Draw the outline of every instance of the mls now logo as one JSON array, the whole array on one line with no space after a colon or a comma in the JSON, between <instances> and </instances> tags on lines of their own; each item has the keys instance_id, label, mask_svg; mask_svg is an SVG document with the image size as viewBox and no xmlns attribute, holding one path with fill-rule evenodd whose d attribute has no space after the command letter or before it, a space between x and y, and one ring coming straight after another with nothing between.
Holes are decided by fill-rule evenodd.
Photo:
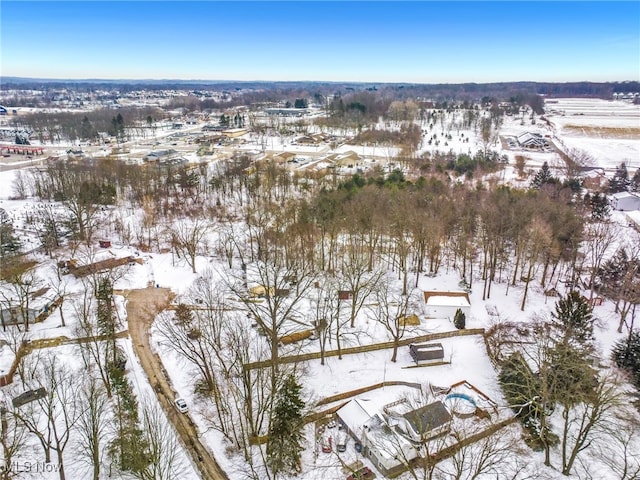
<instances>
[{"instance_id":1,"label":"mls now logo","mask_svg":"<svg viewBox=\"0 0 640 480\"><path fill-rule=\"evenodd\" d=\"M11 461L13 462L0 464L0 473L8 472L17 473L58 473L61 469L61 465L52 463L25 461Z\"/></svg>"}]
</instances>

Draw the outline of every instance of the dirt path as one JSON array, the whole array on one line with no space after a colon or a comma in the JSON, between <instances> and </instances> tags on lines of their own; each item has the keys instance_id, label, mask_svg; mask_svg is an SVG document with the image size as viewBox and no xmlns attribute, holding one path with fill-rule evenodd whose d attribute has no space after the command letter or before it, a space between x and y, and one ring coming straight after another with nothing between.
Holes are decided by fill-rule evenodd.
<instances>
[{"instance_id":1,"label":"dirt path","mask_svg":"<svg viewBox=\"0 0 640 480\"><path fill-rule=\"evenodd\" d=\"M134 349L163 409L179 434L183 444L191 456L203 480L228 480L227 476L217 463L214 458L200 441L197 428L188 414L180 414L174 406L175 392L171 385L167 374L158 355L152 352L149 342L149 328L155 316L167 307L174 294L167 288L148 288L123 292L127 300L127 315L130 335Z\"/></svg>"}]
</instances>

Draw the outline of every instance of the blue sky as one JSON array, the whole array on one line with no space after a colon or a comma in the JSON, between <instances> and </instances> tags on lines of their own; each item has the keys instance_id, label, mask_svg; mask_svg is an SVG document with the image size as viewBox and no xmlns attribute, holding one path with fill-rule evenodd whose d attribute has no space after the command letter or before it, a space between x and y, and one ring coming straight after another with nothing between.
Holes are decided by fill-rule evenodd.
<instances>
[{"instance_id":1,"label":"blue sky","mask_svg":"<svg viewBox=\"0 0 640 480\"><path fill-rule=\"evenodd\" d=\"M251 80L303 80L440 83L511 81L582 81L640 80L640 2L457 2L264 2L78 1L66 2L0 1L0 74L7 76L57 78Z\"/></svg>"}]
</instances>

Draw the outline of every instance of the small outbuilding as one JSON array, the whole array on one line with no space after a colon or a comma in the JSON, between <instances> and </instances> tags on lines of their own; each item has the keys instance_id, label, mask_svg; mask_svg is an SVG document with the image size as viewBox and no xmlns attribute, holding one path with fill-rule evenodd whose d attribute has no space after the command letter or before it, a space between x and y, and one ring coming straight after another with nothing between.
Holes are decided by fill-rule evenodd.
<instances>
[{"instance_id":1,"label":"small outbuilding","mask_svg":"<svg viewBox=\"0 0 640 480\"><path fill-rule=\"evenodd\" d=\"M468 293L463 291L424 291L424 302L425 316L432 319L437 318L442 319L447 318L452 321L457 310L460 309L467 319L470 318L470 301Z\"/></svg>"},{"instance_id":2,"label":"small outbuilding","mask_svg":"<svg viewBox=\"0 0 640 480\"><path fill-rule=\"evenodd\" d=\"M409 348L411 356L417 365L425 365L444 362L444 350L442 344L437 343L426 344L410 344Z\"/></svg>"},{"instance_id":3,"label":"small outbuilding","mask_svg":"<svg viewBox=\"0 0 640 480\"><path fill-rule=\"evenodd\" d=\"M636 193L630 192L618 192L620 193L615 193L610 196L610 202L611 206L614 210L623 211L633 211L640 210L640 195Z\"/></svg>"}]
</instances>

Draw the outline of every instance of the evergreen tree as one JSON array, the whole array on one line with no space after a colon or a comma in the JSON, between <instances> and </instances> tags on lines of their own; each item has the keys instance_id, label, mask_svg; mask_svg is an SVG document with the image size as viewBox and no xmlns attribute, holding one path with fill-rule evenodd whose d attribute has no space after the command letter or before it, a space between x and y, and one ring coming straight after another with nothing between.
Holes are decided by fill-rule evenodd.
<instances>
[{"instance_id":1,"label":"evergreen tree","mask_svg":"<svg viewBox=\"0 0 640 480\"><path fill-rule=\"evenodd\" d=\"M628 174L627 168L625 163L623 162L616 168L616 172L611 180L610 178L608 187L609 193L615 193L628 191L631 184Z\"/></svg>"},{"instance_id":2,"label":"evergreen tree","mask_svg":"<svg viewBox=\"0 0 640 480\"><path fill-rule=\"evenodd\" d=\"M536 174L533 179L531 183L531 187L535 189L540 189L544 184L551 183L555 180L551 172L548 164L545 160L540 170Z\"/></svg>"},{"instance_id":3,"label":"evergreen tree","mask_svg":"<svg viewBox=\"0 0 640 480\"><path fill-rule=\"evenodd\" d=\"M301 386L293 375L289 375L285 380L277 393L268 434L268 440L266 448L267 461L275 479L280 473L287 474L295 474L301 472L301 453L303 449L303 413L304 403L300 397Z\"/></svg>"},{"instance_id":4,"label":"evergreen tree","mask_svg":"<svg viewBox=\"0 0 640 480\"><path fill-rule=\"evenodd\" d=\"M637 388L640 389L640 331L636 330L632 330L626 339L618 341L613 347L612 356L614 361L618 367L627 371L632 376L632 381Z\"/></svg>"},{"instance_id":5,"label":"evergreen tree","mask_svg":"<svg viewBox=\"0 0 640 480\"><path fill-rule=\"evenodd\" d=\"M633 192L640 192L640 168L638 168L635 173L630 183L629 190Z\"/></svg>"},{"instance_id":6,"label":"evergreen tree","mask_svg":"<svg viewBox=\"0 0 640 480\"><path fill-rule=\"evenodd\" d=\"M602 265L598 271L596 277L598 281L598 291L611 298L617 298L624 286L625 277L634 272L640 272L640 260L630 257L625 248L619 248L613 256Z\"/></svg>"},{"instance_id":7,"label":"evergreen tree","mask_svg":"<svg viewBox=\"0 0 640 480\"><path fill-rule=\"evenodd\" d=\"M149 463L149 445L140 426L138 410L138 402L132 387L125 374L123 369L114 369L110 370L110 379L116 395L114 426L116 434L108 445L107 452L119 469L123 471L131 472L138 478L146 478L141 476Z\"/></svg>"},{"instance_id":8,"label":"evergreen tree","mask_svg":"<svg viewBox=\"0 0 640 480\"><path fill-rule=\"evenodd\" d=\"M87 116L84 116L83 121L82 119L80 134L80 138L85 140L94 138L98 135L96 130L90 121Z\"/></svg>"},{"instance_id":9,"label":"evergreen tree","mask_svg":"<svg viewBox=\"0 0 640 480\"><path fill-rule=\"evenodd\" d=\"M10 255L15 254L18 252L21 246L21 242L19 238L15 235L13 227L11 223L0 223L0 259Z\"/></svg>"},{"instance_id":10,"label":"evergreen tree","mask_svg":"<svg viewBox=\"0 0 640 480\"><path fill-rule=\"evenodd\" d=\"M454 325L457 329L465 329L466 321L466 316L462 311L462 310L458 308L455 313L453 321Z\"/></svg>"},{"instance_id":11,"label":"evergreen tree","mask_svg":"<svg viewBox=\"0 0 640 480\"><path fill-rule=\"evenodd\" d=\"M610 216L611 208L609 202L607 198L604 194L596 193L590 196L585 195L585 200L587 203L591 210L591 216L593 220L598 221L602 221L606 219Z\"/></svg>"},{"instance_id":12,"label":"evergreen tree","mask_svg":"<svg viewBox=\"0 0 640 480\"><path fill-rule=\"evenodd\" d=\"M578 291L571 291L556 303L555 310L552 316L552 324L558 336L557 340L557 344L570 345L584 351L590 351L592 347L593 335L593 321L592 309L587 300Z\"/></svg>"}]
</instances>

